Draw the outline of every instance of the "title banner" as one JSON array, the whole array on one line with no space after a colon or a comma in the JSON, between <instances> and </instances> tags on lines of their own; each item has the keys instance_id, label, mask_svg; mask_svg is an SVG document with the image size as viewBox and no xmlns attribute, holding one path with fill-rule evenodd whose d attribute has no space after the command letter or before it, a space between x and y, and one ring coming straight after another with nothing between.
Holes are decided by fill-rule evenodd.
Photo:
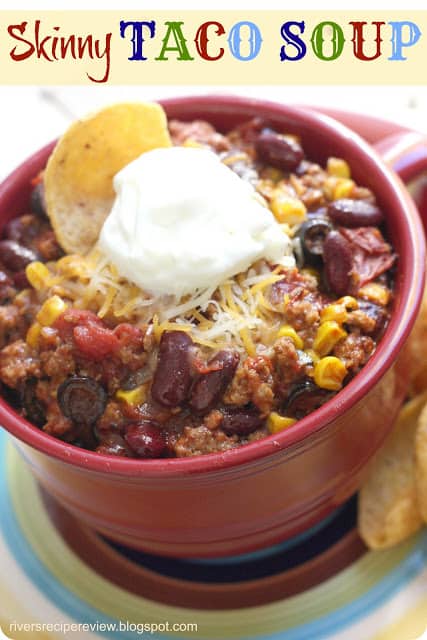
<instances>
[{"instance_id":1,"label":"title banner","mask_svg":"<svg viewBox=\"0 0 427 640\"><path fill-rule=\"evenodd\" d=\"M141 11L0 11L0 83L5 84L245 84L426 84L427 35L427 11L248 11L161 11L145 9Z\"/></svg>"}]
</instances>

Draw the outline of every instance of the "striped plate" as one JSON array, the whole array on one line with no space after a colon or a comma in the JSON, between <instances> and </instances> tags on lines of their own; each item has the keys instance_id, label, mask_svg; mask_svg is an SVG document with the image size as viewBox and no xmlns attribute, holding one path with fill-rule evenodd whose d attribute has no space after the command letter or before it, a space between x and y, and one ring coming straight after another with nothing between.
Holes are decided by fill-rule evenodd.
<instances>
[{"instance_id":1,"label":"striped plate","mask_svg":"<svg viewBox=\"0 0 427 640\"><path fill-rule=\"evenodd\" d=\"M96 568L96 562L86 560L70 534L74 530L70 524L65 536L58 524L26 466L4 432L0 436L0 625L6 635L12 638L53 639L64 637L59 625L74 622L89 625L74 633L76 638L87 639L97 637L124 639L141 637L144 624L175 625L197 624L197 631L147 633L153 640L167 637L212 639L305 640L328 638L333 640L413 640L421 636L427 625L427 531L391 551L356 553L358 557L333 575L306 590L259 605L218 609L183 606L160 601L159 596L140 595L135 588L126 588L106 572L106 566L119 567L118 557L122 565L117 575L127 568L130 575L135 569L133 561L94 535L99 541L99 559L103 557L103 566ZM19 630L18 623L51 624L51 629L34 626L30 634ZM146 574L153 580L155 569L151 568ZM177 590L184 579L175 577Z\"/></svg>"}]
</instances>

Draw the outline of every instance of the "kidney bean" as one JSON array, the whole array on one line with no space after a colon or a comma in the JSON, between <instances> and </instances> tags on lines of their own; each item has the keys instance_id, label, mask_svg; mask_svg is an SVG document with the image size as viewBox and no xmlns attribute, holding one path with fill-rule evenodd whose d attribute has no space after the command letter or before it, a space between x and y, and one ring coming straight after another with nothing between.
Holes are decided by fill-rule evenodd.
<instances>
[{"instance_id":1,"label":"kidney bean","mask_svg":"<svg viewBox=\"0 0 427 640\"><path fill-rule=\"evenodd\" d=\"M329 392L319 388L312 382L308 380L294 386L291 390L284 406L284 411L287 415L299 419L303 417L318 408L328 400L332 396Z\"/></svg>"},{"instance_id":2,"label":"kidney bean","mask_svg":"<svg viewBox=\"0 0 427 640\"><path fill-rule=\"evenodd\" d=\"M176 407L182 404L187 398L190 390L191 382L189 351L193 341L189 335L181 331L165 331L162 335L159 348L156 370L155 370L151 392L152 398L161 405L168 407Z\"/></svg>"},{"instance_id":3,"label":"kidney bean","mask_svg":"<svg viewBox=\"0 0 427 640\"><path fill-rule=\"evenodd\" d=\"M280 135L269 130L265 130L260 133L255 142L255 148L258 159L267 164L276 167L285 171L292 171L296 169L305 156L302 148L299 143L292 139Z\"/></svg>"},{"instance_id":4,"label":"kidney bean","mask_svg":"<svg viewBox=\"0 0 427 640\"><path fill-rule=\"evenodd\" d=\"M45 198L45 192L44 185L43 181L39 181L31 192L30 201L30 207L32 211L36 214L41 217L47 217Z\"/></svg>"},{"instance_id":5,"label":"kidney bean","mask_svg":"<svg viewBox=\"0 0 427 640\"><path fill-rule=\"evenodd\" d=\"M34 240L37 240L44 224L36 215L30 213L12 219L6 224L3 230L3 235L5 239L12 240L24 246L33 248L35 252L40 253L37 246L35 249L33 245Z\"/></svg>"},{"instance_id":6,"label":"kidney bean","mask_svg":"<svg viewBox=\"0 0 427 640\"><path fill-rule=\"evenodd\" d=\"M104 412L107 402L107 394L103 387L94 379L87 377L73 376L64 381L57 390L57 399L63 415L78 424L92 424L97 421Z\"/></svg>"},{"instance_id":7,"label":"kidney bean","mask_svg":"<svg viewBox=\"0 0 427 640\"><path fill-rule=\"evenodd\" d=\"M13 280L15 287L21 290L29 287L30 285L27 278L25 270L24 270L16 272L13 276Z\"/></svg>"},{"instance_id":8,"label":"kidney bean","mask_svg":"<svg viewBox=\"0 0 427 640\"><path fill-rule=\"evenodd\" d=\"M12 240L19 243L22 239L24 234L24 226L20 217L17 218L14 218L7 223L4 228L3 233L4 237L9 240Z\"/></svg>"},{"instance_id":9,"label":"kidney bean","mask_svg":"<svg viewBox=\"0 0 427 640\"><path fill-rule=\"evenodd\" d=\"M0 259L5 267L15 272L23 270L29 263L37 260L38 256L34 251L12 240L2 240L0 243Z\"/></svg>"},{"instance_id":10,"label":"kidney bean","mask_svg":"<svg viewBox=\"0 0 427 640\"><path fill-rule=\"evenodd\" d=\"M348 294L350 285L352 264L352 253L350 243L337 231L331 231L327 236L324 243L323 250L324 269L327 282L330 288L336 295L341 296Z\"/></svg>"},{"instance_id":11,"label":"kidney bean","mask_svg":"<svg viewBox=\"0 0 427 640\"><path fill-rule=\"evenodd\" d=\"M126 427L126 431L124 438L128 445L137 456L143 458L156 458L160 457L165 453L167 444L165 433L153 421L145 420L136 423L132 423Z\"/></svg>"},{"instance_id":12,"label":"kidney bean","mask_svg":"<svg viewBox=\"0 0 427 640\"><path fill-rule=\"evenodd\" d=\"M212 367L212 370L200 375L193 385L189 402L191 409L198 413L202 413L211 409L220 398L233 378L236 369L239 362L239 353L228 350L224 350L217 353L208 363L208 367Z\"/></svg>"},{"instance_id":13,"label":"kidney bean","mask_svg":"<svg viewBox=\"0 0 427 640\"><path fill-rule=\"evenodd\" d=\"M222 411L223 417L222 428L227 435L238 435L242 436L250 434L263 425L263 418L257 413L250 409L238 408L227 408Z\"/></svg>"},{"instance_id":14,"label":"kidney bean","mask_svg":"<svg viewBox=\"0 0 427 640\"><path fill-rule=\"evenodd\" d=\"M122 457L133 457L133 454L130 448L127 444L125 440L118 434L112 433L105 437L96 448L96 452L105 455L112 455Z\"/></svg>"},{"instance_id":15,"label":"kidney bean","mask_svg":"<svg viewBox=\"0 0 427 640\"><path fill-rule=\"evenodd\" d=\"M383 212L374 204L363 200L345 199L338 199L328 204L328 214L330 218L334 223L347 227L377 226L383 221L384 217Z\"/></svg>"}]
</instances>

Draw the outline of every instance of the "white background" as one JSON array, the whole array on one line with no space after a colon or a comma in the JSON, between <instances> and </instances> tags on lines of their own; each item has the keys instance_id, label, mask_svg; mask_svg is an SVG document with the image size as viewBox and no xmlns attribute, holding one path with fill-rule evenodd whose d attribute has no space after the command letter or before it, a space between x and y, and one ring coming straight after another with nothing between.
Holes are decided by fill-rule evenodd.
<instances>
[{"instance_id":1,"label":"white background","mask_svg":"<svg viewBox=\"0 0 427 640\"><path fill-rule=\"evenodd\" d=\"M337 108L360 112L395 121L415 129L427 132L427 86L399 87L352 87L350 77L348 86L296 87L289 86L259 87L159 87L141 86L125 87L92 85L87 87L12 87L0 86L0 180L28 155L60 134L72 120L102 105L117 101L137 99L148 100L169 96L206 93L231 92L279 101L290 104L327 105ZM72 4L64 0L18 0L14 3L6 2L2 9L71 9L141 9L177 9L177 3L170 0L147 2L140 0L126 0L122 3L91 0L73 0ZM287 10L319 9L319 4L312 0L302 0L297 5L267 0L217 0L213 2L203 3L192 0L180 0L178 8L203 10L228 8L246 10L263 8L281 10L285 19ZM389 0L378 0L371 2L364 0L348 5L332 0L321 5L323 9L338 10L346 10L350 14L352 10L396 9L402 12L421 8L419 2L396 3Z\"/></svg>"}]
</instances>

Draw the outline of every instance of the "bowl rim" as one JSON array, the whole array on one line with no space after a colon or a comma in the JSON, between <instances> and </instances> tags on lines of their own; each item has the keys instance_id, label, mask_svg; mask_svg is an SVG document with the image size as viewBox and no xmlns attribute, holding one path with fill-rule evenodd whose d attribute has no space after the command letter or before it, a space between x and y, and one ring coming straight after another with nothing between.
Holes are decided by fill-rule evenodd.
<instances>
[{"instance_id":1,"label":"bowl rim","mask_svg":"<svg viewBox=\"0 0 427 640\"><path fill-rule=\"evenodd\" d=\"M321 407L297 422L289 429L225 452L200 455L184 458L131 459L99 454L62 441L45 433L20 416L4 399L0 398L0 424L20 441L51 457L86 470L122 476L154 478L212 473L256 463L262 464L286 449L299 448L312 436L321 432L333 421L362 399L394 363L415 321L424 289L425 237L420 218L415 205L398 176L387 166L375 150L356 133L336 120L310 107L292 106L276 102L226 94L212 94L163 99L158 101L167 111L187 107L219 114L233 113L236 108L253 110L255 115L263 111L279 118L286 116L306 125L327 130L343 144L351 145L365 156L366 163L392 190L396 208L406 213L400 217L402 244L408 250L399 256L402 269L401 296L384 335L371 358L361 371L335 396ZM21 163L0 185L0 199L20 183L22 171L28 163L45 160L56 142L51 142Z\"/></svg>"}]
</instances>

